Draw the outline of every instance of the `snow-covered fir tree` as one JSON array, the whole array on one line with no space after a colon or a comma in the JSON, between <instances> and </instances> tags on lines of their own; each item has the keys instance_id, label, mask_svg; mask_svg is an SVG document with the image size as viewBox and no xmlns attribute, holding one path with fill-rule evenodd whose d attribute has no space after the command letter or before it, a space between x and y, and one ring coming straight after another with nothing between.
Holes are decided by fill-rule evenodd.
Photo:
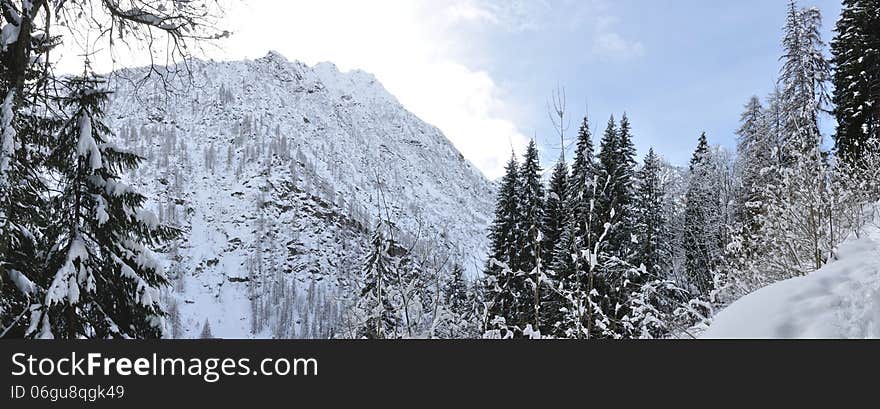
<instances>
[{"instance_id":1,"label":"snow-covered fir tree","mask_svg":"<svg viewBox=\"0 0 880 409\"><path fill-rule=\"evenodd\" d=\"M505 169L505 174L500 183L496 204L494 220L489 229L490 251L490 257L486 271L488 275L500 268L495 262L502 263L508 266L515 266L518 262L520 251L518 247L519 240L519 222L518 189L520 182L519 166L514 155L512 155Z\"/></svg>"},{"instance_id":2,"label":"snow-covered fir tree","mask_svg":"<svg viewBox=\"0 0 880 409\"><path fill-rule=\"evenodd\" d=\"M543 251L545 247L544 232L544 217L545 193L539 159L539 153L535 141L531 140L527 147L520 170L518 195L519 229L522 235L519 247L520 251L520 261L514 266L524 274L524 290L518 303L524 307L516 319L515 325L522 329L529 325L535 330L539 330L541 321L540 316L541 305L543 301L541 294L545 285L545 264Z\"/></svg>"},{"instance_id":3,"label":"snow-covered fir tree","mask_svg":"<svg viewBox=\"0 0 880 409\"><path fill-rule=\"evenodd\" d=\"M619 161L619 136L617 126L613 116L612 115L600 140L599 153L597 154L596 173L596 178L599 185L597 189L597 195L595 198L595 207L598 214L610 221L612 220L616 223L620 218L621 213L620 208L620 189L616 188L616 183L618 176L620 166ZM615 218L609 217L614 209Z\"/></svg>"},{"instance_id":4,"label":"snow-covered fir tree","mask_svg":"<svg viewBox=\"0 0 880 409\"><path fill-rule=\"evenodd\" d=\"M837 129L834 135L837 153L847 162L858 162L861 156L878 145L868 142L880 138L880 28L880 0L844 0L841 16L836 25L836 36L830 45L835 69L832 80L834 85L834 112L837 122Z\"/></svg>"},{"instance_id":5,"label":"snow-covered fir tree","mask_svg":"<svg viewBox=\"0 0 880 409\"><path fill-rule=\"evenodd\" d=\"M479 311L476 296L477 292L473 289L464 276L464 269L456 263L453 268L442 289L443 299L443 305L448 314L446 331L445 338L469 338L476 337L478 328L474 325L478 322Z\"/></svg>"},{"instance_id":6,"label":"snow-covered fir tree","mask_svg":"<svg viewBox=\"0 0 880 409\"><path fill-rule=\"evenodd\" d=\"M719 202L719 192L716 163L712 160L711 151L705 132L698 139L698 144L690 163L690 176L686 198L686 206L684 232L684 248L686 260L685 268L688 283L693 294L704 298L709 297L713 287L713 275L721 257L721 244L719 234L719 217L722 211Z\"/></svg>"},{"instance_id":7,"label":"snow-covered fir tree","mask_svg":"<svg viewBox=\"0 0 880 409\"><path fill-rule=\"evenodd\" d=\"M554 167L549 182L546 200L544 210L544 245L542 252L545 266L552 266L556 264L555 255L555 249L556 245L559 241L565 227L565 221L567 217L568 189L569 168L566 162L561 158Z\"/></svg>"},{"instance_id":8,"label":"snow-covered fir tree","mask_svg":"<svg viewBox=\"0 0 880 409\"><path fill-rule=\"evenodd\" d=\"M780 79L781 148L775 151L773 173L777 180L767 185L765 190L767 213L762 222L767 251L765 270L781 278L786 278L819 268L827 258L833 242L831 227L827 154L822 151L822 137L819 125L819 118L828 98L826 88L830 70L824 56L824 44L820 36L821 18L818 10L813 8L800 9L793 0L789 5L783 45L785 51Z\"/></svg>"},{"instance_id":9,"label":"snow-covered fir tree","mask_svg":"<svg viewBox=\"0 0 880 409\"><path fill-rule=\"evenodd\" d=\"M45 55L58 39L33 24L31 3L18 3L6 0L1 3L0 24L3 33L0 45L0 337L21 337L26 330L30 303L37 295L37 277L42 273L45 248L41 246L47 211L43 165L49 137L57 126L57 118L45 114L45 110L32 109L48 105L47 94L43 91L51 78Z\"/></svg>"},{"instance_id":10,"label":"snow-covered fir tree","mask_svg":"<svg viewBox=\"0 0 880 409\"><path fill-rule=\"evenodd\" d=\"M584 338L587 334L586 327L590 279L593 264L585 254L590 254L598 236L596 232L598 220L594 207L596 184L596 170L592 139L587 118L585 116L578 132L577 141L571 175L568 181L564 212L565 216L559 239L555 244L552 269L554 277L553 290L548 292L548 299L544 314L546 323L551 327L549 334L556 337Z\"/></svg>"},{"instance_id":11,"label":"snow-covered fir tree","mask_svg":"<svg viewBox=\"0 0 880 409\"><path fill-rule=\"evenodd\" d=\"M516 264L517 269L530 273L537 268L541 267L539 262L543 262L544 214L545 190L542 178L542 171L539 161L539 154L535 140L530 140L520 168L517 200L519 213L518 228L523 234L520 239L519 249L520 253L520 258Z\"/></svg>"},{"instance_id":12,"label":"snow-covered fir tree","mask_svg":"<svg viewBox=\"0 0 880 409\"><path fill-rule=\"evenodd\" d=\"M520 179L519 166L513 154L505 169L505 174L501 180L496 204L494 221L489 229L490 251L485 272L487 281L484 287L486 293L483 298L487 304L487 319L491 322L497 322L499 318L512 321L519 308L517 301L520 294L523 290L521 282L513 270L518 263L521 253L519 247L521 233L518 194Z\"/></svg>"},{"instance_id":13,"label":"snow-covered fir tree","mask_svg":"<svg viewBox=\"0 0 880 409\"><path fill-rule=\"evenodd\" d=\"M635 221L634 232L636 239L634 254L632 264L636 266L644 266L647 274L653 277L669 278L672 272L673 253L671 247L672 241L665 207L666 193L666 186L661 178L662 165L660 157L656 155L652 147L649 151L635 177L635 190L633 210L633 216Z\"/></svg>"},{"instance_id":14,"label":"snow-covered fir tree","mask_svg":"<svg viewBox=\"0 0 880 409\"><path fill-rule=\"evenodd\" d=\"M740 182L737 194L736 215L738 223L742 226L743 234L747 240L752 238L760 229L760 217L765 213L762 193L768 181L768 169L772 164L772 152L777 146L767 122L768 118L758 97L753 96L746 105L741 117L741 125L737 132L737 176Z\"/></svg>"},{"instance_id":15,"label":"snow-covered fir tree","mask_svg":"<svg viewBox=\"0 0 880 409\"><path fill-rule=\"evenodd\" d=\"M58 175L56 190L60 193L52 199L51 223L47 233L48 240L53 244L47 258L46 272L38 284L47 291L33 307L29 336L44 338L105 338L109 337L142 338L161 337L165 331L164 314L159 297L159 288L167 284L161 266L148 248L176 236L175 230L159 224L155 215L143 209L146 198L119 180L121 173L136 167L143 158L117 148L110 142L111 133L103 121L103 111L109 95L102 78L89 74L66 81L69 96L62 99L62 105L69 113L69 118L62 126L47 161L48 166Z\"/></svg>"},{"instance_id":16,"label":"snow-covered fir tree","mask_svg":"<svg viewBox=\"0 0 880 409\"><path fill-rule=\"evenodd\" d=\"M635 152L629 120L624 113L619 128L612 117L600 142L600 151L597 157L597 188L595 208L600 221L597 225L609 227L596 256L599 260L590 290L597 293L598 304L602 314L607 317L608 323L601 326L602 334L609 337L618 337L620 333L620 318L626 315L625 302L629 289L625 288L628 280L635 279L630 273L634 270L629 263L633 246L632 187L635 165Z\"/></svg>"},{"instance_id":17,"label":"snow-covered fir tree","mask_svg":"<svg viewBox=\"0 0 880 409\"><path fill-rule=\"evenodd\" d=\"M552 267L556 274L557 279L564 282L572 277L577 269L577 259L581 257L581 250L585 246L589 247L595 240L598 218L591 218L595 214L596 166L592 138L589 127L589 120L585 117L579 130L571 175L568 181L565 208L565 224L554 251L554 263Z\"/></svg>"},{"instance_id":18,"label":"snow-covered fir tree","mask_svg":"<svg viewBox=\"0 0 880 409\"><path fill-rule=\"evenodd\" d=\"M625 261L630 254L632 238L632 219L631 214L633 178L636 164L634 143L628 118L624 113L619 128L612 117L609 121L608 125L600 143L597 172L599 181L604 184L598 190L602 193L597 196L596 208L599 214L606 218L612 225L606 248L608 254ZM610 216L613 210L614 216Z\"/></svg>"},{"instance_id":19,"label":"snow-covered fir tree","mask_svg":"<svg viewBox=\"0 0 880 409\"><path fill-rule=\"evenodd\" d=\"M391 302L389 286L392 260L389 252L394 242L392 238L386 238L382 224L375 228L372 240L370 252L366 258L363 270L363 280L364 284L360 294L359 308L362 312L359 327L359 337L374 339L396 338L399 322L396 312Z\"/></svg>"}]
</instances>

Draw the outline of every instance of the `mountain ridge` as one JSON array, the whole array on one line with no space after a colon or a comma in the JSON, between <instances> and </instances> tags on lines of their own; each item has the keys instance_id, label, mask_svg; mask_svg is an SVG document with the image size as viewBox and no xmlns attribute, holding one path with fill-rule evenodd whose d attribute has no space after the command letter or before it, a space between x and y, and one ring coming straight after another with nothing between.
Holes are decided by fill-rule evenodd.
<instances>
[{"instance_id":1,"label":"mountain ridge","mask_svg":"<svg viewBox=\"0 0 880 409\"><path fill-rule=\"evenodd\" d=\"M187 62L191 76L148 76L147 69L126 69L113 76L116 91L107 114L121 144L147 158L141 168L129 177L131 184L147 194L161 221L181 228L183 238L161 249L174 289L166 294L176 337L195 337L207 321L215 335L225 337L340 337L339 323L357 291L357 275L369 244L369 236L381 217L392 220L398 231L398 241L421 254L434 253L450 261L443 269L458 263L476 278L487 252L486 229L491 217L495 187L436 129L405 109L373 76L362 71L341 72L330 62L310 67L272 52L256 60L217 62L194 60ZM147 78L139 83L124 78Z\"/></svg>"}]
</instances>

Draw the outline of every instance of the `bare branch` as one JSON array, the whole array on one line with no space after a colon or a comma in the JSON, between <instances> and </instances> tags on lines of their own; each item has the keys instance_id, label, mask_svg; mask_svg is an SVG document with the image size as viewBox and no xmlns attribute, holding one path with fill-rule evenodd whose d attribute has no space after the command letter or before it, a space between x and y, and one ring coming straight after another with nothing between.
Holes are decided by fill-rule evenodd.
<instances>
[{"instance_id":1,"label":"bare branch","mask_svg":"<svg viewBox=\"0 0 880 409\"><path fill-rule=\"evenodd\" d=\"M570 127L570 118L566 119L566 95L565 88L558 85L556 89L552 91L550 99L547 104L548 115L552 123L559 134L560 142L561 160L565 161L565 152L566 148L565 133Z\"/></svg>"}]
</instances>

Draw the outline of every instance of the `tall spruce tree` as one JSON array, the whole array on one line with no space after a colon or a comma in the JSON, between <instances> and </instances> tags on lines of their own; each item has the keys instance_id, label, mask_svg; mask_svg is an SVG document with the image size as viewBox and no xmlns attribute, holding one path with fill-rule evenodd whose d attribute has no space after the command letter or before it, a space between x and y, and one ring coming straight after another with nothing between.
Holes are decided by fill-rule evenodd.
<instances>
[{"instance_id":1,"label":"tall spruce tree","mask_svg":"<svg viewBox=\"0 0 880 409\"><path fill-rule=\"evenodd\" d=\"M620 151L620 134L613 116L609 120L600 142L600 150L597 155L595 205L594 210L597 228L604 226L595 236L597 243L601 235L603 239L597 248L591 249L591 268L587 275L591 306L587 311L601 316L605 319L598 325L599 319L588 318L587 327L591 337L603 337L602 333L612 332L609 315L621 304L617 298L618 281L623 278L623 247L621 230L623 217L623 199L618 185L621 172ZM593 326L598 327L599 331L593 331Z\"/></svg>"},{"instance_id":2,"label":"tall spruce tree","mask_svg":"<svg viewBox=\"0 0 880 409\"><path fill-rule=\"evenodd\" d=\"M392 260L389 252L394 243L393 239L385 237L381 222L376 228L372 237L370 251L367 256L363 270L363 281L364 285L361 291L359 303L360 308L365 312L364 322L359 335L369 339L378 339L393 338L397 337L398 318L390 299L390 289Z\"/></svg>"},{"instance_id":3,"label":"tall spruce tree","mask_svg":"<svg viewBox=\"0 0 880 409\"><path fill-rule=\"evenodd\" d=\"M618 178L620 182L617 188L622 199L623 208L627 208L632 201L632 191L633 181L636 165L636 152L630 122L625 112L620 120L618 152L620 169Z\"/></svg>"},{"instance_id":4,"label":"tall spruce tree","mask_svg":"<svg viewBox=\"0 0 880 409\"><path fill-rule=\"evenodd\" d=\"M0 337L21 338L27 327L30 301L38 296L37 276L43 273L44 250L41 246L47 211L44 177L45 152L59 121L41 114L45 111L31 108L48 104L45 88L50 79L48 59L44 56L59 38L43 33L37 37L31 37L34 32L40 30L28 13L23 13L20 5L4 0L0 24L3 28L3 41L0 45Z\"/></svg>"},{"instance_id":5,"label":"tall spruce tree","mask_svg":"<svg viewBox=\"0 0 880 409\"><path fill-rule=\"evenodd\" d=\"M525 284L528 290L523 292L520 304L529 308L522 311L523 315L518 318L520 329L531 323L534 330L540 329L541 322L540 315L540 308L542 301L541 291L544 284L545 267L543 250L545 245L544 236L545 232L544 219L545 192L541 175L542 171L539 161L539 154L535 140L531 140L527 148L520 171L519 200L519 230L522 234L520 246L521 256L517 268L521 272L525 273L527 278Z\"/></svg>"},{"instance_id":6,"label":"tall spruce tree","mask_svg":"<svg viewBox=\"0 0 880 409\"><path fill-rule=\"evenodd\" d=\"M486 282L483 287L484 294L483 298L487 304L487 313L490 330L496 326L491 323L503 319L506 326L509 322L512 326L519 307L517 301L522 290L521 281L515 271L518 266L521 253L519 246L521 242L519 200L520 171L516 158L513 153L506 167L505 174L501 180L496 204L494 221L489 228L490 254L485 270Z\"/></svg>"},{"instance_id":7,"label":"tall spruce tree","mask_svg":"<svg viewBox=\"0 0 880 409\"><path fill-rule=\"evenodd\" d=\"M788 164L795 160L794 155L815 155L815 151L821 147L822 138L819 128L819 117L828 101L827 83L830 77L830 66L824 55L825 44L821 37L821 15L818 9L814 8L799 9L795 0L790 0L784 36L782 43L784 51L780 80L783 106L784 150L783 163Z\"/></svg>"},{"instance_id":8,"label":"tall spruce tree","mask_svg":"<svg viewBox=\"0 0 880 409\"><path fill-rule=\"evenodd\" d=\"M598 180L599 186L596 206L599 214L612 224L608 239L607 249L608 253L625 261L631 251L632 218L630 213L632 201L632 186L635 167L635 150L629 121L625 113L620 122L620 128L616 126L612 116L601 141L598 157Z\"/></svg>"},{"instance_id":9,"label":"tall spruce tree","mask_svg":"<svg viewBox=\"0 0 880 409\"><path fill-rule=\"evenodd\" d=\"M833 101L835 105L834 113L838 124L835 138L837 151L843 159L851 164L858 161L866 149L875 149L875 144L868 142L880 138L880 11L880 0L844 0L842 14L836 25L836 36L830 46L836 68L833 76L834 92Z\"/></svg>"},{"instance_id":10,"label":"tall spruce tree","mask_svg":"<svg viewBox=\"0 0 880 409\"><path fill-rule=\"evenodd\" d=\"M559 289L562 284L561 277L555 270L557 266L556 256L558 255L557 250L564 235L567 217L568 171L568 165L561 156L559 161L554 167L549 184L544 212L544 224L545 234L542 252L543 258L543 263L546 267L548 278L544 286L546 290L541 293L543 307L541 314L542 330L544 334L555 332L559 321L561 303Z\"/></svg>"},{"instance_id":11,"label":"tall spruce tree","mask_svg":"<svg viewBox=\"0 0 880 409\"><path fill-rule=\"evenodd\" d=\"M599 185L596 196L596 209L599 219L597 226L609 226L597 257L602 260L593 276L593 283L591 291L596 291L600 296L600 308L611 323L602 329L607 336L620 333L617 327L619 320L628 312L620 307L626 304L628 290L625 285L635 279L629 273L632 269L629 263L633 250L632 186L635 164L635 153L629 121L624 113L619 129L611 117L602 139L598 156L597 179Z\"/></svg>"},{"instance_id":12,"label":"tall spruce tree","mask_svg":"<svg viewBox=\"0 0 880 409\"><path fill-rule=\"evenodd\" d=\"M559 162L555 165L550 179L544 211L544 246L542 252L545 266L555 266L555 249L559 242L565 227L567 209L566 208L567 204L569 169L567 164L561 157Z\"/></svg>"},{"instance_id":13,"label":"tall spruce tree","mask_svg":"<svg viewBox=\"0 0 880 409\"><path fill-rule=\"evenodd\" d=\"M635 266L645 266L647 274L656 278L669 278L671 274L673 255L670 244L671 238L665 203L666 195L664 182L661 178L662 164L660 157L651 148L644 160L643 166L636 174L636 182L633 212L635 223L634 229L637 241L632 262Z\"/></svg>"},{"instance_id":14,"label":"tall spruce tree","mask_svg":"<svg viewBox=\"0 0 880 409\"><path fill-rule=\"evenodd\" d=\"M579 129L571 176L568 180L566 198L564 206L565 216L559 239L554 247L553 266L556 290L549 293L545 320L552 328L549 333L556 337L569 337L578 338L584 336L586 300L588 289L589 260L584 259L584 250L590 249L595 241L597 217L593 218L596 167L588 119L585 117Z\"/></svg>"},{"instance_id":15,"label":"tall spruce tree","mask_svg":"<svg viewBox=\"0 0 880 409\"><path fill-rule=\"evenodd\" d=\"M538 260L542 258L541 254L544 232L544 209L545 193L541 175L542 171L539 161L539 153L535 141L531 140L528 145L520 171L518 192L519 230L522 234L519 248L521 255L517 268L525 272L530 272L538 266Z\"/></svg>"},{"instance_id":16,"label":"tall spruce tree","mask_svg":"<svg viewBox=\"0 0 880 409\"><path fill-rule=\"evenodd\" d=\"M736 197L737 201L735 210L737 222L741 227L745 240L752 241L753 236L759 232L761 219L766 214L766 206L763 202L763 191L769 181L769 174L766 170L772 166L772 153L776 145L768 121L767 115L758 97L753 96L746 105L741 117L741 125L737 132L737 172L740 183Z\"/></svg>"},{"instance_id":17,"label":"tall spruce tree","mask_svg":"<svg viewBox=\"0 0 880 409\"><path fill-rule=\"evenodd\" d=\"M46 155L58 150L56 134L67 114L55 109L53 98L59 81L52 73L52 61L48 56L49 52L62 43L62 37L54 34L68 29L93 36L91 46L97 41L109 38L111 51L116 40L130 44L132 40L144 41L152 54L160 46L168 57L175 60L185 60L194 42L225 37L226 33L214 30L212 21L218 6L197 2L180 7L150 7L149 18L134 18L118 2L82 1L72 2L41 0L0 0L0 26L3 30L0 45L0 337L20 337L38 332L33 328L39 328L44 336L52 333L53 319L46 319L46 274L52 275L46 260L59 249L53 247L55 238L49 236L59 227L54 226L49 201L55 194L48 185L55 171L46 161ZM141 327L125 328L118 331L119 336L140 336ZM99 14L107 18L90 21L86 26L78 25L85 14ZM127 300L116 300L114 306L127 309ZM98 336L99 329L89 328L83 330L96 332L77 336ZM124 33L108 28L126 26ZM106 311L106 315L115 315L117 311ZM157 41L164 36L168 42Z\"/></svg>"},{"instance_id":18,"label":"tall spruce tree","mask_svg":"<svg viewBox=\"0 0 880 409\"><path fill-rule=\"evenodd\" d=\"M519 224L518 187L520 183L519 167L516 158L513 154L505 169L505 174L501 180L495 210L494 220L489 229L490 253L490 260L487 264L486 273L492 274L498 271L499 267L493 264L493 260L507 265L513 268L520 256L518 245L520 241L518 235Z\"/></svg>"},{"instance_id":19,"label":"tall spruce tree","mask_svg":"<svg viewBox=\"0 0 880 409\"><path fill-rule=\"evenodd\" d=\"M596 175L597 190L595 200L595 209L602 219L615 224L621 216L619 190L616 185L620 166L619 161L619 133L613 115L609 120L600 142L600 150L597 156ZM611 216L614 209L614 217Z\"/></svg>"},{"instance_id":20,"label":"tall spruce tree","mask_svg":"<svg viewBox=\"0 0 880 409\"><path fill-rule=\"evenodd\" d=\"M620 122L616 159L618 165L617 174L615 178L614 188L620 214L620 222L610 238L612 244L617 246L620 258L628 262L633 250L634 217L632 210L634 191L634 180L636 164L636 152L630 123L626 114L624 113Z\"/></svg>"},{"instance_id":21,"label":"tall spruce tree","mask_svg":"<svg viewBox=\"0 0 880 409\"><path fill-rule=\"evenodd\" d=\"M553 263L553 268L560 280L564 280L576 271L575 262L580 253L580 249L593 243L598 217L591 221L595 199L594 195L596 184L596 167L592 137L590 132L588 118L585 117L578 133L576 149L570 177L567 184L567 188L565 208L565 225L562 230L560 238L554 250Z\"/></svg>"},{"instance_id":22,"label":"tall spruce tree","mask_svg":"<svg viewBox=\"0 0 880 409\"><path fill-rule=\"evenodd\" d=\"M61 103L70 116L61 128L47 162L50 168L59 175L58 195L52 199L51 223L47 236L53 245L49 253L46 272L39 284L46 292L41 304L33 307L35 314L28 331L29 336L45 338L150 338L163 336L165 312L160 305L159 288L167 284L160 265L153 257L149 248L174 237L178 231L159 224L155 215L142 209L146 198L120 181L120 173L137 167L142 158L134 154L117 149L109 141L110 131L103 121L103 111L109 95L103 78L89 74L66 81L69 96L62 98Z\"/></svg>"},{"instance_id":23,"label":"tall spruce tree","mask_svg":"<svg viewBox=\"0 0 880 409\"><path fill-rule=\"evenodd\" d=\"M819 118L828 100L826 88L830 70L824 56L824 44L821 38L821 15L816 8L799 9L793 0L789 5L783 41L783 67L779 81L781 91L777 102L781 119L779 131L782 146L776 153L772 174L776 180L765 188L767 214L762 224L762 238L767 254L762 267L766 274L773 274L775 280L806 273L823 265L833 245L829 188L826 155L822 150L822 135L819 128Z\"/></svg>"},{"instance_id":24,"label":"tall spruce tree","mask_svg":"<svg viewBox=\"0 0 880 409\"><path fill-rule=\"evenodd\" d=\"M690 176L687 193L685 197L686 203L684 226L684 238L683 243L685 255L685 270L689 284L694 295L705 298L709 296L713 288L713 277L720 253L720 245L717 233L717 217L721 214L721 209L718 203L718 191L715 178L717 170L711 156L709 144L705 132L698 139L698 144L690 163Z\"/></svg>"}]
</instances>

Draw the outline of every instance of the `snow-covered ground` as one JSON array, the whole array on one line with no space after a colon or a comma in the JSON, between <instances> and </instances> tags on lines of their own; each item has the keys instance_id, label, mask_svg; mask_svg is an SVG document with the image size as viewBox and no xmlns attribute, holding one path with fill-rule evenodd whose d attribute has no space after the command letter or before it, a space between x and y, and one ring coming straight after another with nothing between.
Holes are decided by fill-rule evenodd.
<instances>
[{"instance_id":1,"label":"snow-covered ground","mask_svg":"<svg viewBox=\"0 0 880 409\"><path fill-rule=\"evenodd\" d=\"M880 228L869 227L861 237L847 241L839 248L839 259L829 262L825 267L806 276L783 281L764 288L742 298L717 314L712 324L703 334L704 338L880 338Z\"/></svg>"}]
</instances>

